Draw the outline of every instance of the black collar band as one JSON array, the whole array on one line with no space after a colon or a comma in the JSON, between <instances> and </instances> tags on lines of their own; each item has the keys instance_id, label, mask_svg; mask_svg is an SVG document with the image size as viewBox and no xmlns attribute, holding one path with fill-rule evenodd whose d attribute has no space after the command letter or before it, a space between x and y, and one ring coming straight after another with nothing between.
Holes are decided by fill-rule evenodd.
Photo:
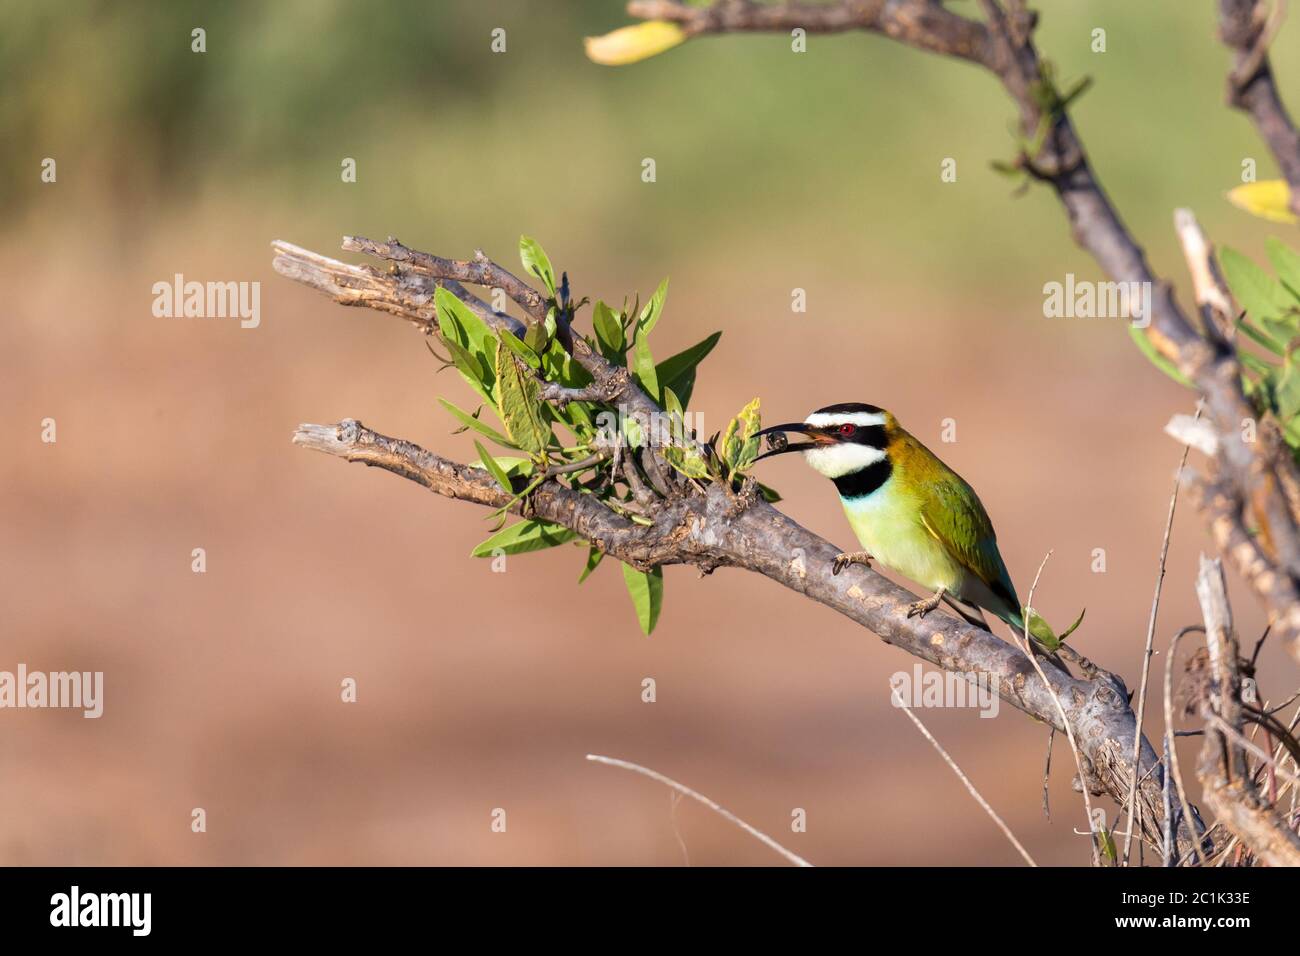
<instances>
[{"instance_id":1,"label":"black collar band","mask_svg":"<svg viewBox=\"0 0 1300 956\"><path fill-rule=\"evenodd\" d=\"M847 499L863 497L869 495L881 487L889 478L892 472L892 465L887 457L860 470L842 475L833 480L841 497Z\"/></svg>"}]
</instances>

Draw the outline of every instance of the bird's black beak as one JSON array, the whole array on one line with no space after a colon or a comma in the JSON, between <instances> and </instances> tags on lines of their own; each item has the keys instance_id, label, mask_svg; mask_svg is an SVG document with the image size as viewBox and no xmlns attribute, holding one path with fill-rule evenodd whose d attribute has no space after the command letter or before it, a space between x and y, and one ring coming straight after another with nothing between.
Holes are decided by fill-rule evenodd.
<instances>
[{"instance_id":1,"label":"bird's black beak","mask_svg":"<svg viewBox=\"0 0 1300 956\"><path fill-rule=\"evenodd\" d=\"M805 423L800 422L773 426L763 429L758 433L758 437L768 436L768 451L758 457L755 461L774 456L791 452L805 451L816 446L816 442L812 441L791 443L786 437L786 433L792 433L809 434L813 429Z\"/></svg>"}]
</instances>

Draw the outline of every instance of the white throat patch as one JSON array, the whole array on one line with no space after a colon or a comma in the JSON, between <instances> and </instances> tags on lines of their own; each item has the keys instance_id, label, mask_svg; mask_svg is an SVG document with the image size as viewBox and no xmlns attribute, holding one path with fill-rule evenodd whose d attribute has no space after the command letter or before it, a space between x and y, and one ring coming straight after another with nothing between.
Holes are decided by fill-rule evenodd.
<instances>
[{"instance_id":1,"label":"white throat patch","mask_svg":"<svg viewBox=\"0 0 1300 956\"><path fill-rule=\"evenodd\" d=\"M861 470L886 458L886 452L882 449L851 442L816 447L803 452L805 459L809 465L824 476L833 479Z\"/></svg>"}]
</instances>

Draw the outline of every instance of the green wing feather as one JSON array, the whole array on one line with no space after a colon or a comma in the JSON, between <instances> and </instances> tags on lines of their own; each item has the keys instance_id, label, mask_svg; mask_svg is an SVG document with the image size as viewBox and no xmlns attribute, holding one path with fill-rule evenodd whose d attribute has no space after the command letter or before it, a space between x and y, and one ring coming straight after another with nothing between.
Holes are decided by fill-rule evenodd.
<instances>
[{"instance_id":1,"label":"green wing feather","mask_svg":"<svg viewBox=\"0 0 1300 956\"><path fill-rule=\"evenodd\" d=\"M1015 589L998 548L993 527L985 509L972 488L954 472L945 467L928 483L927 494L921 504L921 517L928 531L936 538L955 561L986 584L1007 606L1006 611L1019 617L1020 608ZM1001 617L1006 618L997 608L989 608Z\"/></svg>"},{"instance_id":2,"label":"green wing feather","mask_svg":"<svg viewBox=\"0 0 1300 956\"><path fill-rule=\"evenodd\" d=\"M929 533L935 537L954 560L971 573L979 577L1004 604L1004 608L988 608L1019 634L1024 632L1025 624L1018 596L997 545L991 521L973 489L955 473L945 466L928 485L929 492L921 506L921 517ZM1062 641L1036 612L1031 612L1029 626L1030 635L1052 651ZM1065 634L1071 633L1083 618L1079 619Z\"/></svg>"}]
</instances>

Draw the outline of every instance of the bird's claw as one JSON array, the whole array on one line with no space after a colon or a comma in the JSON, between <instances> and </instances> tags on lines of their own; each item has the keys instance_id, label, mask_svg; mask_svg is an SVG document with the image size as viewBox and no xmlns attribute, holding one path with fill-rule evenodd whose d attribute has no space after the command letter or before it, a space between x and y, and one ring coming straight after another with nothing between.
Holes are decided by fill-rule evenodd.
<instances>
[{"instance_id":1,"label":"bird's claw","mask_svg":"<svg viewBox=\"0 0 1300 956\"><path fill-rule=\"evenodd\" d=\"M846 552L837 554L833 562L832 573L837 575L846 567L853 564L861 564L869 568L871 567L872 555L864 550L857 552Z\"/></svg>"},{"instance_id":2,"label":"bird's claw","mask_svg":"<svg viewBox=\"0 0 1300 956\"><path fill-rule=\"evenodd\" d=\"M909 603L906 616L910 618L915 616L924 617L939 606L946 592L945 589L941 589L928 598Z\"/></svg>"}]
</instances>

